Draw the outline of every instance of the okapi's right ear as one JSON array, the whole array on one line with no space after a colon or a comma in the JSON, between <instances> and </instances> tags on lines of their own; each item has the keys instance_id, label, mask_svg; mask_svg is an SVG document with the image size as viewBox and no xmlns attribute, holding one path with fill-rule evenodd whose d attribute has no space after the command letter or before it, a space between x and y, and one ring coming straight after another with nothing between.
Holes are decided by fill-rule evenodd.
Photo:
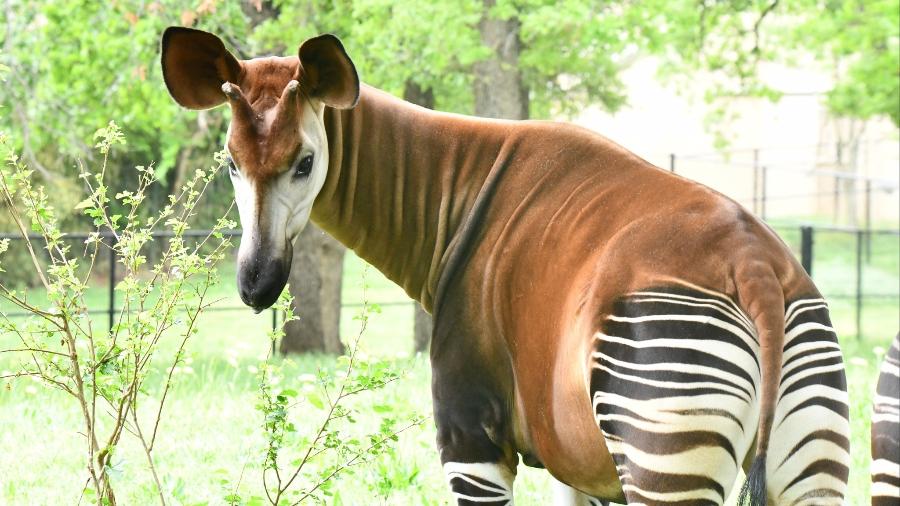
<instances>
[{"instance_id":1,"label":"okapi's right ear","mask_svg":"<svg viewBox=\"0 0 900 506\"><path fill-rule=\"evenodd\" d=\"M222 41L216 36L210 33L194 29L181 27L168 27L162 36L161 61L164 79L169 92L176 102L189 109L207 109L221 104L227 99L221 87L225 82L238 83L242 69L241 64L225 47Z\"/></svg>"},{"instance_id":2,"label":"okapi's right ear","mask_svg":"<svg viewBox=\"0 0 900 506\"><path fill-rule=\"evenodd\" d=\"M324 104L337 109L346 109L353 108L358 102L360 91L360 84L358 74L352 61L347 54L341 42L336 36L329 34L323 34L304 41L299 48L299 58L302 70L300 84L310 97L321 100Z\"/></svg>"}]
</instances>

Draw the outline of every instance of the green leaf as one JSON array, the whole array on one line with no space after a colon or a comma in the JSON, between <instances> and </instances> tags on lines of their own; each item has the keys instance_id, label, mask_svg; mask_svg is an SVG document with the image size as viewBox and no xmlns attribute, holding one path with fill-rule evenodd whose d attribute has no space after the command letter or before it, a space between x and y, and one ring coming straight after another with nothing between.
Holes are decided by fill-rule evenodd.
<instances>
[{"instance_id":1,"label":"green leaf","mask_svg":"<svg viewBox=\"0 0 900 506\"><path fill-rule=\"evenodd\" d=\"M307 394L307 399L311 405L319 409L323 409L324 403L318 392L312 391Z\"/></svg>"}]
</instances>

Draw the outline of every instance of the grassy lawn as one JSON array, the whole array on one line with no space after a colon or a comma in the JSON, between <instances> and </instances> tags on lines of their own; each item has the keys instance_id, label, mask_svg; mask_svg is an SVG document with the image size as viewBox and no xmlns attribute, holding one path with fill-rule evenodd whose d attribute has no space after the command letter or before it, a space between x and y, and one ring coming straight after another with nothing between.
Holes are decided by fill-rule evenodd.
<instances>
[{"instance_id":1,"label":"grassy lawn","mask_svg":"<svg viewBox=\"0 0 900 506\"><path fill-rule=\"evenodd\" d=\"M181 370L167 404L155 456L171 504L223 504L223 498L239 480L243 490L261 492L260 453L263 442L259 428L261 415L256 411L256 367L269 346L265 335L271 324L271 312L255 315L249 309L207 313L191 346L188 366ZM81 422L75 404L61 394L47 391L34 382L20 381L0 390L0 504L44 505L75 504L87 477L82 460L84 439L76 432ZM867 301L864 314L864 336L856 338L852 300L839 297L832 300L833 316L846 352L852 406L853 460L849 505L868 504L868 484L870 404L880 357L897 329L900 311L896 297ZM434 444L434 430L430 421L401 435L398 450L339 480L333 504L448 504L448 497ZM379 393L379 399L362 398L356 406L369 415L359 422L362 428L377 422L374 404L388 404L400 415L416 412L430 414L430 372L426 357L411 355L413 305L384 305L381 313L373 316L361 346L371 355L394 357L408 375ZM852 293L853 270L851 237L818 237L814 274L826 294ZM126 434L117 455L116 484L121 504L152 504L158 500L137 441ZM864 274L872 292L896 293L899 277L896 236L877 246ZM517 505L536 505L550 503L549 481L545 472L521 467L516 490ZM285 383L297 382L301 374L335 366L329 357L302 357L283 360ZM345 273L344 300L347 305L361 303L362 262L348 254ZM408 301L401 290L369 268L369 299L374 302ZM221 306L239 306L230 270L215 295L223 298ZM352 319L357 307L347 307L343 313L343 336L355 335L358 323ZM293 415L298 426L307 426L321 414L314 410L295 409ZM148 391L142 409L153 412L160 392ZM105 289L99 287L93 295L99 308L105 303ZM0 371L12 368L10 356L0 355ZM11 336L0 336L0 349L14 343Z\"/></svg>"}]
</instances>

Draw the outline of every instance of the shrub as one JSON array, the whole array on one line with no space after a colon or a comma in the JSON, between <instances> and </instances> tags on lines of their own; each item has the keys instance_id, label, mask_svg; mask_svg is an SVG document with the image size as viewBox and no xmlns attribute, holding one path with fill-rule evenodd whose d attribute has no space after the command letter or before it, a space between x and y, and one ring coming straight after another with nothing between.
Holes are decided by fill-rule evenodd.
<instances>
[{"instance_id":1,"label":"shrub","mask_svg":"<svg viewBox=\"0 0 900 506\"><path fill-rule=\"evenodd\" d=\"M137 167L139 183L135 189L111 196L105 179L109 150L125 141L114 122L95 135L102 160L95 171L82 167L81 176L89 195L75 207L89 217L95 227L80 250L66 240L46 190L31 183L32 174L11 150L10 138L0 133L0 147L6 163L0 166L0 194L28 251L28 263L16 263L16 269L31 268L46 295L40 298L0 282L0 296L30 316L21 321L0 313L0 332L17 336L20 345L0 352L16 354L21 359L7 379L30 377L68 394L80 409L88 479L82 495L99 504L115 504L114 475L116 448L125 430L140 440L161 500L165 503L153 460L153 451L174 369L182 361L187 342L197 331L195 324L200 313L210 305L206 292L217 279L216 265L231 245L221 231L234 225L221 218L210 233L191 246L184 238L206 188L222 165L197 171L161 211L150 218L139 217L149 187L155 183L153 167ZM89 277L101 252L109 250L123 267L124 277L116 286L124 302L110 329L105 324L106 314L99 318L89 310L85 298ZM162 398L158 403L145 405L142 395L151 370L158 363L169 363L168 375L162 375ZM153 234L163 229L171 234L160 257L150 266L145 252L153 241ZM174 340L173 354L160 353L160 342ZM112 215L109 210L114 198L126 212ZM142 422L141 410L149 410L151 423ZM0 256L0 272L12 266ZM8 249L9 241L0 242L0 254Z\"/></svg>"}]
</instances>

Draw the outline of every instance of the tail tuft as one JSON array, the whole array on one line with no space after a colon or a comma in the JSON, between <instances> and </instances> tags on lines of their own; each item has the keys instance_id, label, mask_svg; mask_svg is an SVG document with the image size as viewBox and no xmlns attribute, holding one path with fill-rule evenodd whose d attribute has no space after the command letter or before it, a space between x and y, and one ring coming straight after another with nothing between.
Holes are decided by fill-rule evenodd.
<instances>
[{"instance_id":1,"label":"tail tuft","mask_svg":"<svg viewBox=\"0 0 900 506\"><path fill-rule=\"evenodd\" d=\"M766 456L764 453L756 456L751 466L746 479L741 489L737 503L738 506L766 506L767 502L766 481Z\"/></svg>"}]
</instances>

